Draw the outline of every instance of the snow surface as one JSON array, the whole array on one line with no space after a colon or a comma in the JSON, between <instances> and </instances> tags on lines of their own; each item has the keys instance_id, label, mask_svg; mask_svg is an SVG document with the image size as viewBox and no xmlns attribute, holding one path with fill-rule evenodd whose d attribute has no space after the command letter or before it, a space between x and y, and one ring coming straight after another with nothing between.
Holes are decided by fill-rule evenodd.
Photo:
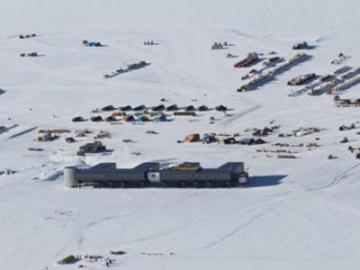
<instances>
[{"instance_id":1,"label":"snow surface","mask_svg":"<svg viewBox=\"0 0 360 270\"><path fill-rule=\"evenodd\" d=\"M59 1L37 0L1 0L0 16L0 88L6 91L0 95L0 126L14 127L0 137L0 269L77 269L79 264L60 266L55 262L68 254L98 254L109 256L109 250L125 250L127 255L117 256L113 269L337 269L357 269L360 262L360 211L359 186L360 164L339 141L345 136L350 137L352 145L359 146L358 136L354 131L338 132L338 126L359 120L359 108L335 108L331 96L312 97L305 95L295 98L287 97L291 90L285 83L297 75L312 72L323 74L335 71L329 62L340 52L353 56L345 63L357 67L360 62L359 1L291 0L231 0L225 1L185 0L179 1L151 0L124 1L118 0L65 0ZM221 189L77 189L71 190L64 188L61 170L69 164L95 164L102 161L115 161L121 167L130 167L144 161L178 162L185 160L199 161L208 166L217 166L227 161L244 161L252 178L247 188ZM209 115L203 115L195 122L180 119L167 123L150 123L145 125L72 123L71 118L78 115L89 117L92 109L108 105L157 105L163 97L180 105L190 104L215 106L222 104L234 109L233 115L222 120L213 125L209 125ZM240 78L247 70L234 70L233 65L238 59L225 59L227 52L243 57L250 51L266 52L275 51L287 58L295 55L290 46L304 40L316 45L316 49L309 52L315 57L310 61L295 67L257 91L242 94L235 91L241 84ZM192 144L176 144L177 140L192 132L243 133L245 128L268 126L272 119L286 131L305 126L316 126L326 129L320 133L300 138L279 139L276 134L266 138L268 145L258 147ZM74 144L65 144L63 135L59 141L41 144L34 141L40 128L85 128L110 131L114 137L103 142L115 151L109 156L94 155L81 160L75 155L78 147L91 139L84 139ZM270 143L282 142L289 143L314 142L317 136L322 147L309 151L302 151L296 161L267 158L255 150L263 148L271 149ZM149 67L104 81L103 74L140 60L151 62ZM225 51L211 51L213 41L226 41L236 45ZM81 45L83 39L99 41L109 46L102 48L86 48ZM47 56L37 58L20 58L19 54L35 51ZM360 98L360 86L349 89L345 96ZM19 40L16 34L39 33L35 39ZM104 269L102 261L98 263L85 263L89 269ZM155 40L160 46L143 47L144 40ZM29 152L28 147L43 147L44 152ZM12 175L1 174L6 169L18 171ZM160 135L147 135L146 130L156 130ZM327 160L329 154L337 155L339 160ZM122 140L132 138L136 143L124 144ZM142 152L139 157L131 152Z\"/></svg>"}]
</instances>

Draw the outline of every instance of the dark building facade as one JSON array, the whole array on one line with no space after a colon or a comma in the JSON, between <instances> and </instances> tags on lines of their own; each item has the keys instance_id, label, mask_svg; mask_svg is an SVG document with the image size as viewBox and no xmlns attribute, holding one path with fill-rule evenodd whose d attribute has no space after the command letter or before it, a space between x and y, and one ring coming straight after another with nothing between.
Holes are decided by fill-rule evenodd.
<instances>
[{"instance_id":1,"label":"dark building facade","mask_svg":"<svg viewBox=\"0 0 360 270\"><path fill-rule=\"evenodd\" d=\"M246 184L249 180L248 174L244 169L244 163L240 162L229 162L217 168L202 168L199 163L184 163L180 165L161 169L159 163L147 162L130 169L117 169L115 163L101 163L93 167L84 169L73 167L68 167L64 169L65 182L65 186L70 187L92 186L95 187L146 187L150 186L175 187L229 187L236 186L240 184Z\"/></svg>"}]
</instances>

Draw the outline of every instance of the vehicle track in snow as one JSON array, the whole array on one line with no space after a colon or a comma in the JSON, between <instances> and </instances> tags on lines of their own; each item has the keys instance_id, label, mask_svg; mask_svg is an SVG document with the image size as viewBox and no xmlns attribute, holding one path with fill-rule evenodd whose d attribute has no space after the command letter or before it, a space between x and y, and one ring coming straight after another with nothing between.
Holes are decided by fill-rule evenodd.
<instances>
[{"instance_id":1,"label":"vehicle track in snow","mask_svg":"<svg viewBox=\"0 0 360 270\"><path fill-rule=\"evenodd\" d=\"M7 138L7 140L15 139L16 138L27 134L30 133L38 128L37 126L33 127L32 127L24 130L15 134L14 134Z\"/></svg>"},{"instance_id":2,"label":"vehicle track in snow","mask_svg":"<svg viewBox=\"0 0 360 270\"><path fill-rule=\"evenodd\" d=\"M127 215L110 216L101 218L90 222L85 225L77 234L77 235L81 235L76 238L76 244L77 248L80 248L82 245L85 239L85 237L84 235L86 231L87 230L94 227L101 225L101 224L106 222L115 220L130 216L129 214L125 214Z\"/></svg>"},{"instance_id":3,"label":"vehicle track in snow","mask_svg":"<svg viewBox=\"0 0 360 270\"><path fill-rule=\"evenodd\" d=\"M261 108L261 106L259 105L254 105L254 106L242 112L236 114L223 121L220 123L218 124L222 127L225 127L236 121L245 116L252 113L253 112Z\"/></svg>"},{"instance_id":4,"label":"vehicle track in snow","mask_svg":"<svg viewBox=\"0 0 360 270\"><path fill-rule=\"evenodd\" d=\"M266 199L264 200L266 205L268 205L268 207L264 208L262 207L261 211L246 221L239 224L233 229L216 240L204 246L203 249L210 249L216 247L220 245L224 242L230 239L238 234L244 229L245 229L270 212L281 206L283 201L285 200L284 196L289 195L294 193L296 191L288 191L290 192L285 192L273 197L273 199L272 200Z\"/></svg>"},{"instance_id":5,"label":"vehicle track in snow","mask_svg":"<svg viewBox=\"0 0 360 270\"><path fill-rule=\"evenodd\" d=\"M203 249L209 249L219 245L228 239L229 239L237 234L243 229L249 226L255 222L255 221L264 216L264 213L259 213L247 221L240 224L234 229L231 231L222 236L220 239L215 240L215 241L210 243L203 247Z\"/></svg>"},{"instance_id":6,"label":"vehicle track in snow","mask_svg":"<svg viewBox=\"0 0 360 270\"><path fill-rule=\"evenodd\" d=\"M349 173L356 169L360 167L360 163L359 163L355 165L354 165L347 169L342 172L333 178L328 184L318 187L313 188L309 188L306 190L311 191L318 191L330 188L335 186L339 184L340 182L348 177Z\"/></svg>"},{"instance_id":7,"label":"vehicle track in snow","mask_svg":"<svg viewBox=\"0 0 360 270\"><path fill-rule=\"evenodd\" d=\"M351 206L344 206L340 204L337 202L335 203L330 200L324 198L319 196L314 196L313 194L309 194L313 197L311 198L314 199L328 207L329 207L337 211L339 211L346 214L358 217L360 218L360 210L355 208Z\"/></svg>"},{"instance_id":8,"label":"vehicle track in snow","mask_svg":"<svg viewBox=\"0 0 360 270\"><path fill-rule=\"evenodd\" d=\"M286 200L287 196L294 194L295 190L291 190L289 191L283 192L265 197L264 200L259 201L245 205L238 206L231 208L226 208L226 211L222 212L218 214L215 214L210 217L206 217L198 221L197 221L171 229L165 232L158 233L145 237L138 238L130 241L124 242L124 244L128 244L145 242L160 239L168 236L175 235L182 232L193 229L197 227L201 230L201 228L218 221L224 218L230 217L235 213L237 214L251 210L253 211L261 206L262 209L263 210L248 221L237 226L234 230L227 233L219 239L210 243L203 247L203 249L208 249L219 244L224 241L241 231L241 229L246 227L250 225L267 213L269 209L264 210L263 207L265 205L271 204L270 209L274 209L272 202L278 202L279 207L281 205L282 201Z\"/></svg>"},{"instance_id":9,"label":"vehicle track in snow","mask_svg":"<svg viewBox=\"0 0 360 270\"><path fill-rule=\"evenodd\" d=\"M272 5L273 6L272 0L266 0L266 10L265 12L257 22L257 24L261 25L262 24L270 17L273 9Z\"/></svg>"}]
</instances>

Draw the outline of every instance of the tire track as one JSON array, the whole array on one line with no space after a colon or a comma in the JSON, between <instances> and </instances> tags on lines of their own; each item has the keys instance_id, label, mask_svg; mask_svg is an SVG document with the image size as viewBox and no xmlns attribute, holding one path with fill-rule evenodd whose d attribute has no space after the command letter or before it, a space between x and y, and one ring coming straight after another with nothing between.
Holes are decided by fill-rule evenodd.
<instances>
[{"instance_id":1,"label":"tire track","mask_svg":"<svg viewBox=\"0 0 360 270\"><path fill-rule=\"evenodd\" d=\"M328 184L319 187L313 188L309 188L305 190L309 191L318 191L333 187L334 186L339 184L342 180L347 178L348 174L354 170L360 167L360 163L357 164L347 169L338 175L333 178Z\"/></svg>"},{"instance_id":2,"label":"tire track","mask_svg":"<svg viewBox=\"0 0 360 270\"><path fill-rule=\"evenodd\" d=\"M147 237L144 237L133 240L132 241L124 242L124 244L129 244L136 243L145 242L166 237L172 235L197 227L201 228L205 226L210 223L221 220L222 218L232 216L228 214L230 213L232 214L236 213L238 214L244 212L255 209L264 205L274 202L280 201L279 206L283 200L286 200L287 196L293 194L296 190L293 191L281 192L282 193L269 196L260 201L254 203L250 203L247 205L243 205L235 207L224 212L208 217L196 222L190 224L186 224L177 228L169 230L166 232L157 233ZM224 240L218 240L214 241L214 244L207 244L204 248L208 247L209 248L218 244L215 242L222 242L233 235L240 231L241 229L250 225L260 218L268 212L267 210L260 213L247 222L240 225L233 231L228 233L220 239ZM275 209L272 205L269 209Z\"/></svg>"},{"instance_id":3,"label":"tire track","mask_svg":"<svg viewBox=\"0 0 360 270\"><path fill-rule=\"evenodd\" d=\"M225 241L231 238L240 232L240 231L249 226L259 219L265 215L265 213L259 213L249 220L237 226L235 229L224 235L219 239L215 241L210 243L203 247L203 249L209 249L219 245Z\"/></svg>"},{"instance_id":4,"label":"tire track","mask_svg":"<svg viewBox=\"0 0 360 270\"><path fill-rule=\"evenodd\" d=\"M82 245L85 239L84 235L84 231L85 231L91 228L99 225L105 222L114 220L130 216L128 213L127 215L111 216L105 217L88 223L82 228L80 233L77 233L77 235L80 234L80 235L76 240L76 244L77 248L80 248Z\"/></svg>"},{"instance_id":5,"label":"tire track","mask_svg":"<svg viewBox=\"0 0 360 270\"><path fill-rule=\"evenodd\" d=\"M32 127L17 133L12 135L11 136L6 139L9 140L10 140L21 136L31 132L37 129L38 127L36 126L34 127Z\"/></svg>"},{"instance_id":6,"label":"tire track","mask_svg":"<svg viewBox=\"0 0 360 270\"><path fill-rule=\"evenodd\" d=\"M261 106L260 105L256 105L251 108L240 113L236 114L228 119L224 121L219 124L220 126L225 127L229 125L235 121L236 121L241 118L261 108Z\"/></svg>"},{"instance_id":7,"label":"tire track","mask_svg":"<svg viewBox=\"0 0 360 270\"><path fill-rule=\"evenodd\" d=\"M276 203L275 207L273 204L268 207L264 209L259 213L255 215L247 221L240 224L235 227L235 228L218 239L204 246L203 249L208 249L213 248L220 245L224 242L230 239L235 236L239 233L244 229L248 227L264 216L270 212L269 210L273 210L277 208L282 205L282 200L284 200L281 195L288 195L294 193L291 191L280 194L281 197L277 196L274 196L275 201L271 201ZM265 200L266 203L269 203L269 201ZM276 202L281 198L280 202Z\"/></svg>"}]
</instances>

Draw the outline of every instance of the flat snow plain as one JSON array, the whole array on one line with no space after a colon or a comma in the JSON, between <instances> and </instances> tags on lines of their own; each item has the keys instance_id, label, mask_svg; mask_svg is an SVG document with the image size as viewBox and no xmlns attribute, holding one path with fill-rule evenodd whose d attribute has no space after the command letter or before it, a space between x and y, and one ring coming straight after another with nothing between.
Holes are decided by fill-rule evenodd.
<instances>
[{"instance_id":1,"label":"flat snow plain","mask_svg":"<svg viewBox=\"0 0 360 270\"><path fill-rule=\"evenodd\" d=\"M109 256L109 250L125 250L128 254L115 257L114 269L337 269L358 269L360 261L360 201L359 196L360 164L339 141L345 136L350 137L352 145L359 146L359 137L354 131L338 132L338 126L359 120L359 108L335 108L331 96L310 97L305 95L290 99L287 81L297 75L310 72L325 74L335 70L330 61L340 52L353 56L345 64L357 67L360 62L359 1L291 0L166 1L78 0L49 1L45 0L2 0L0 11L0 87L7 92L0 95L0 126L19 125L0 135L0 171L9 168L18 171L13 176L0 175L0 269L77 269L79 264L60 266L55 262L67 254L98 254ZM101 161L113 161L122 167L129 167L144 161L178 162L185 160L198 161L207 166L217 166L227 161L244 161L252 177L248 187L229 189L78 189L70 190L63 187L63 179L59 172L68 164L95 164ZM71 118L77 115L89 116L92 109L108 105L157 105L163 97L180 105L190 104L215 106L222 104L234 109L233 116L209 125L209 116L202 116L195 123L182 119L167 123L150 123L145 125L72 123ZM316 49L309 52L315 57L310 61L295 67L257 91L242 94L235 91L241 84L241 77L247 70L234 70L233 65L238 59L225 59L227 52L244 57L250 50L266 53L274 51L287 58L295 54L290 47L295 43L304 40L316 45ZM269 144L261 147L191 144L176 144L177 140L192 132L242 133L247 127L263 127L273 120L286 132L305 125L325 128L321 133L300 138L279 139L276 134L266 138ZM90 156L80 160L76 155L76 149L90 138L71 145L64 142L64 137L55 142L40 144L34 141L40 128L57 128L107 130L114 135L104 143L115 151L109 156ZM305 143L314 141L319 136L321 148L300 153L300 158L295 160L270 159L255 151L277 142ZM152 63L146 68L107 80L103 79L102 74L140 60ZM211 51L213 41L226 41L236 45L225 51ZM84 39L100 41L109 46L102 48L84 48L80 42ZM37 58L20 58L19 54L34 51L47 56ZM360 86L345 92L347 97L360 98ZM21 41L14 35L36 33L38 37ZM103 262L85 263L89 269L101 269L105 267ZM156 40L160 46L143 47L144 40ZM27 151L28 147L43 147L45 151L37 153ZM138 143L124 144L121 140L130 138ZM327 160L329 154L337 155L339 160ZM146 134L146 130L156 130L160 135ZM131 153L141 151L140 157Z\"/></svg>"}]
</instances>

